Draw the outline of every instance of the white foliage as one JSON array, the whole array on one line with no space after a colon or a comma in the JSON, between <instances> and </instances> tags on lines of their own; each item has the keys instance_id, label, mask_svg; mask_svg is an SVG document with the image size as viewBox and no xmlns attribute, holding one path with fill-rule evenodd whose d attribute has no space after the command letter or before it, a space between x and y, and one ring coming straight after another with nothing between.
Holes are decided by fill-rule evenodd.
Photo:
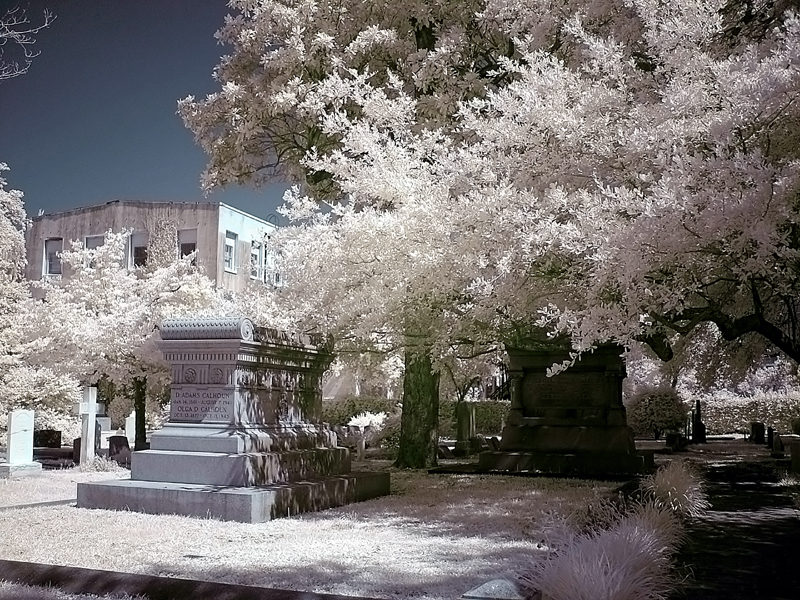
<instances>
[{"instance_id":1,"label":"white foliage","mask_svg":"<svg viewBox=\"0 0 800 600\"><path fill-rule=\"evenodd\" d=\"M26 351L28 361L34 365L46 366L57 372L70 374L81 381L92 382L104 373L121 384L152 369L157 374L162 368L160 354L153 345L153 335L162 318L211 309L217 300L212 282L197 272L188 260L178 260L168 265L149 270L127 268L125 258L126 242L129 232L115 233L108 231L102 246L90 250L77 243L61 256L65 274L61 281L43 281L40 285L43 300L30 300L24 331L28 343Z\"/></svg>"},{"instance_id":2,"label":"white foliage","mask_svg":"<svg viewBox=\"0 0 800 600\"><path fill-rule=\"evenodd\" d=\"M296 222L276 235L273 245L289 284L282 295L296 322L365 341L380 332L387 341L415 331L444 354L454 340L509 341L538 327L569 335L578 353L612 340L626 345L653 334L689 331L703 320L714 320L726 336L740 336L752 317L790 334L800 286L797 232L798 146L787 142L800 114L800 21L791 13L762 39L729 44L719 0L523 3L499 0L467 4L293 3L266 0L246 3L245 17L229 21L220 35L235 51L217 70L224 89L202 102L186 99L179 109L211 157L207 182L213 185L233 180L262 181L265 140L284 140L282 126L302 124L309 136L284 158L293 175L328 174L339 195L321 204L298 188L287 195L286 214ZM491 73L464 70L464 55L482 44L466 34L477 27L497 61ZM789 340L764 326L757 330L791 356L800 356L800 339ZM434 48L415 46L430 23L437 23ZM505 57L498 49L513 40L514 51ZM409 30L411 16L423 29Z\"/></svg>"}]
</instances>

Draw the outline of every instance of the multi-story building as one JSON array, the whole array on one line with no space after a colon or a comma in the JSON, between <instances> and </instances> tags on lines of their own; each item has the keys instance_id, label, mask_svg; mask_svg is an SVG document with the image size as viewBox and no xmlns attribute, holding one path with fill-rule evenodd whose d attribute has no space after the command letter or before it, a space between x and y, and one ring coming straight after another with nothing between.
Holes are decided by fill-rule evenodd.
<instances>
[{"instance_id":1,"label":"multi-story building","mask_svg":"<svg viewBox=\"0 0 800 600\"><path fill-rule=\"evenodd\" d=\"M280 284L279 276L264 243L276 225L222 203L206 202L155 202L116 200L100 205L78 208L59 213L35 216L26 232L27 267L26 276L30 281L50 276L56 277L62 275L61 252L71 247L71 241L79 240L89 249L102 245L105 233L110 230L116 232L126 229L131 231L126 252L128 265L134 267L146 264L151 233L164 227L164 223L176 228L177 240L176 255L186 256L194 252L196 264L218 287L236 292L244 288L249 281L257 280L276 285Z\"/></svg>"}]
</instances>

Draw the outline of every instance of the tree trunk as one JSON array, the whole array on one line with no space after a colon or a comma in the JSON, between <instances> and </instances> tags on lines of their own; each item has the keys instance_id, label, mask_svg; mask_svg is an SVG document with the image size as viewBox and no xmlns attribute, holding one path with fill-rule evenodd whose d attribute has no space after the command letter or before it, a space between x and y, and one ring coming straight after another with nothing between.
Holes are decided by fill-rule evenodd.
<instances>
[{"instance_id":1,"label":"tree trunk","mask_svg":"<svg viewBox=\"0 0 800 600\"><path fill-rule=\"evenodd\" d=\"M147 449L146 434L145 409L146 403L146 377L138 377L133 379L133 398L135 417L135 434L134 451L143 450Z\"/></svg>"},{"instance_id":2,"label":"tree trunk","mask_svg":"<svg viewBox=\"0 0 800 600\"><path fill-rule=\"evenodd\" d=\"M407 349L405 355L405 371L403 387L403 405L401 419L401 430L398 454L395 464L397 468L429 468L437 465L439 394L439 374L433 372L431 356L427 352L415 353Z\"/></svg>"}]
</instances>

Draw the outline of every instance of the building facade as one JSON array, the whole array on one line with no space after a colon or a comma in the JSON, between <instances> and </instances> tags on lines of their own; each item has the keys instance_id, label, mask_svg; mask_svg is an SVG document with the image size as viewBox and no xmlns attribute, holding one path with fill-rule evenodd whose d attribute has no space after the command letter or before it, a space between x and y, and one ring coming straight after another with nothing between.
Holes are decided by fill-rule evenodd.
<instances>
[{"instance_id":1,"label":"building facade","mask_svg":"<svg viewBox=\"0 0 800 600\"><path fill-rule=\"evenodd\" d=\"M280 285L280 276L275 270L273 261L265 246L265 242L276 228L274 224L222 203L206 202L153 202L116 200L100 205L78 208L63 212L33 217L25 235L27 257L26 278L33 280L62 276L61 252L70 249L73 241L78 241L88 248L95 248L103 244L105 232L131 230L125 259L130 268L146 265L150 237L165 225L175 228L177 235L176 257L195 253L195 262L205 275L216 282L217 287L235 292L244 289L249 282L255 280L274 285Z\"/></svg>"}]
</instances>

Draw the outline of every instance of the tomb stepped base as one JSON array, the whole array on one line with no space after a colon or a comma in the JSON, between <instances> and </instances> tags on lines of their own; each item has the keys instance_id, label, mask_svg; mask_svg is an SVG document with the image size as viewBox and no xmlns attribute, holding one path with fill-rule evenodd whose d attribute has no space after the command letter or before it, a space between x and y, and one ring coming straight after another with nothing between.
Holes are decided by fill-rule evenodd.
<instances>
[{"instance_id":1,"label":"tomb stepped base","mask_svg":"<svg viewBox=\"0 0 800 600\"><path fill-rule=\"evenodd\" d=\"M572 453L519 452L509 451L481 452L479 456L478 471L522 472L563 475L588 476L647 474L654 470L653 453Z\"/></svg>"},{"instance_id":2,"label":"tomb stepped base","mask_svg":"<svg viewBox=\"0 0 800 600\"><path fill-rule=\"evenodd\" d=\"M388 473L349 473L341 476L310 478L306 480L253 487L223 486L128 480L79 483L77 491L77 506L84 508L124 510L154 514L169 514L250 523L255 523L340 506L389 494L390 480Z\"/></svg>"},{"instance_id":3,"label":"tomb stepped base","mask_svg":"<svg viewBox=\"0 0 800 600\"><path fill-rule=\"evenodd\" d=\"M350 471L350 456L347 448L318 448L280 452L228 454L219 452L148 450L133 453L131 457L131 479L136 480L226 486L252 486L294 481L310 477L345 474Z\"/></svg>"},{"instance_id":4,"label":"tomb stepped base","mask_svg":"<svg viewBox=\"0 0 800 600\"><path fill-rule=\"evenodd\" d=\"M230 425L199 423L166 423L163 428L152 434L150 448L156 450L198 451L232 453L277 452L336 446L336 434L325 426L319 425L266 426L250 425Z\"/></svg>"}]
</instances>

